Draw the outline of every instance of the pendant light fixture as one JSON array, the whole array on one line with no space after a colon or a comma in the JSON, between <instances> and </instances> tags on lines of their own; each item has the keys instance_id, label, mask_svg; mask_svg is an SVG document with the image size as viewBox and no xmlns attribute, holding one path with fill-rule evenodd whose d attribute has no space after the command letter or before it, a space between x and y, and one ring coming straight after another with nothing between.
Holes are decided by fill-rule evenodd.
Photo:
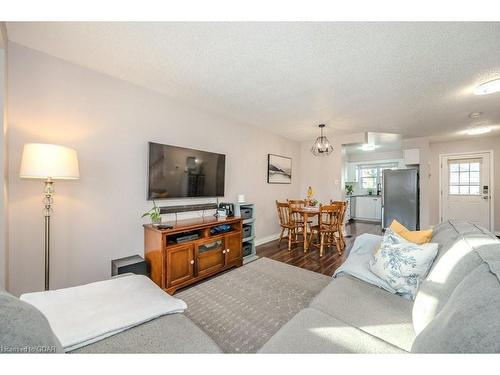
<instances>
[{"instance_id":1,"label":"pendant light fixture","mask_svg":"<svg viewBox=\"0 0 500 375\"><path fill-rule=\"evenodd\" d=\"M323 128L325 128L325 124L320 124L319 126L321 134L320 135L316 140L313 145L311 149L311 152L316 156L325 156L329 155L333 151L333 147L326 136L323 135Z\"/></svg>"}]
</instances>

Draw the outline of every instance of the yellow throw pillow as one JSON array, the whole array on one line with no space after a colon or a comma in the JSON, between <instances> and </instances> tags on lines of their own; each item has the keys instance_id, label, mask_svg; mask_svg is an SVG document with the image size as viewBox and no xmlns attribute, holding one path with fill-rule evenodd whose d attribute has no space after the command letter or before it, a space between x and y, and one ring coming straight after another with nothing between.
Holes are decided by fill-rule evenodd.
<instances>
[{"instance_id":1,"label":"yellow throw pillow","mask_svg":"<svg viewBox=\"0 0 500 375\"><path fill-rule=\"evenodd\" d=\"M433 231L431 229L427 230L415 231L410 231L396 220L393 221L390 226L393 231L406 240L418 244L422 244L429 243L431 240Z\"/></svg>"}]
</instances>

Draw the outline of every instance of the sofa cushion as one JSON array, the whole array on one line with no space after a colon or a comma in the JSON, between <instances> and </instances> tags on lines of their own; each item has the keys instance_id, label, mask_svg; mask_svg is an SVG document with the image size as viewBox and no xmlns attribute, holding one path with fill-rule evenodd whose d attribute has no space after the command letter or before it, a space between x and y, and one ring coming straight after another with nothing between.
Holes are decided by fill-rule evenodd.
<instances>
[{"instance_id":1,"label":"sofa cushion","mask_svg":"<svg viewBox=\"0 0 500 375\"><path fill-rule=\"evenodd\" d=\"M357 328L369 334L377 337L409 352L415 336L412 323L412 302L401 297L390 293L382 289L349 276L342 276L335 279L312 300L310 307L320 311Z\"/></svg>"},{"instance_id":2,"label":"sofa cushion","mask_svg":"<svg viewBox=\"0 0 500 375\"><path fill-rule=\"evenodd\" d=\"M434 263L443 255L445 254L455 241L464 236L471 234L483 234L495 239L495 237L492 233L478 225L465 220L448 220L450 221L443 222L434 227L431 242L439 244L438 254Z\"/></svg>"},{"instance_id":3,"label":"sofa cushion","mask_svg":"<svg viewBox=\"0 0 500 375\"><path fill-rule=\"evenodd\" d=\"M437 253L438 248L438 244L434 243L417 244L408 241L396 233L391 228L387 228L381 243L380 250L374 253L373 257L370 261L369 266L370 270L376 275L387 282L397 293L409 299L414 299L419 285L428 272Z\"/></svg>"},{"instance_id":4,"label":"sofa cushion","mask_svg":"<svg viewBox=\"0 0 500 375\"><path fill-rule=\"evenodd\" d=\"M37 309L33 306L11 295L7 292L0 289L0 352L9 353L61 353L63 352L60 342L54 334L45 316Z\"/></svg>"},{"instance_id":5,"label":"sofa cushion","mask_svg":"<svg viewBox=\"0 0 500 375\"><path fill-rule=\"evenodd\" d=\"M411 231L403 225L394 219L389 228L402 237L406 240L418 244L422 244L430 242L432 235L433 231L432 229L415 231Z\"/></svg>"},{"instance_id":6,"label":"sofa cushion","mask_svg":"<svg viewBox=\"0 0 500 375\"><path fill-rule=\"evenodd\" d=\"M259 351L259 353L404 353L404 351L385 342L320 311L310 308L305 308L296 315L279 330Z\"/></svg>"},{"instance_id":7,"label":"sofa cushion","mask_svg":"<svg viewBox=\"0 0 500 375\"><path fill-rule=\"evenodd\" d=\"M417 337L412 348L412 352L423 353L500 353L500 321L499 317L500 305L500 257L498 248L495 255L491 258L484 256L486 251L480 251L484 262L463 279L455 289L444 307Z\"/></svg>"},{"instance_id":8,"label":"sofa cushion","mask_svg":"<svg viewBox=\"0 0 500 375\"><path fill-rule=\"evenodd\" d=\"M459 236L458 232L452 224L448 221L439 224L433 228L433 233L431 241L438 244L440 249L447 243L453 243ZM438 255L439 257L439 252Z\"/></svg>"},{"instance_id":9,"label":"sofa cushion","mask_svg":"<svg viewBox=\"0 0 500 375\"><path fill-rule=\"evenodd\" d=\"M425 327L437 314L441 310L456 287L471 271L481 264L482 260L478 254L478 250L485 249L492 246L499 247L500 243L492 234L472 224L460 222L456 223L450 222L458 235L456 239L451 243L445 242L445 245L439 250L438 255L427 277L422 283L415 299L415 303L413 309L413 320L415 332L420 333Z\"/></svg>"},{"instance_id":10,"label":"sofa cushion","mask_svg":"<svg viewBox=\"0 0 500 375\"><path fill-rule=\"evenodd\" d=\"M92 344L78 349L70 353L221 353L221 350L209 336L208 336L188 318L181 314L173 314L163 316Z\"/></svg>"}]
</instances>

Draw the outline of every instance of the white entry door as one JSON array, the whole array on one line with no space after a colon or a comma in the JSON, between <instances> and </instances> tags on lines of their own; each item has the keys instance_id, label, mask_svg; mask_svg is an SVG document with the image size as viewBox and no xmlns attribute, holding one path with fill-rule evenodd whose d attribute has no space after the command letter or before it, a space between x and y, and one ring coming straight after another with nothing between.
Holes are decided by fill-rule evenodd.
<instances>
[{"instance_id":1,"label":"white entry door","mask_svg":"<svg viewBox=\"0 0 500 375\"><path fill-rule=\"evenodd\" d=\"M492 231L491 222L491 195L492 193L490 185L490 153L480 153L478 154L471 154L447 156L441 156L441 221L445 221L451 219L462 219L471 221Z\"/></svg>"}]
</instances>

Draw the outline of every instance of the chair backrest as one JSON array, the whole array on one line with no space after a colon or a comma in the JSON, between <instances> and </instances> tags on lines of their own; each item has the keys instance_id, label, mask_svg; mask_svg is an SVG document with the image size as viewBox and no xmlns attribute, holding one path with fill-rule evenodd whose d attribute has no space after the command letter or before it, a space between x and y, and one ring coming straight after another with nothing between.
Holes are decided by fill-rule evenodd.
<instances>
[{"instance_id":1,"label":"chair backrest","mask_svg":"<svg viewBox=\"0 0 500 375\"><path fill-rule=\"evenodd\" d=\"M301 221L302 217L301 213L292 210L295 208L302 208L306 207L306 201L304 200L291 200L289 199L288 201L290 213L290 221L296 223Z\"/></svg>"},{"instance_id":2,"label":"chair backrest","mask_svg":"<svg viewBox=\"0 0 500 375\"><path fill-rule=\"evenodd\" d=\"M287 202L282 202L276 201L276 204L280 225L289 225L290 223L290 216L289 203Z\"/></svg>"},{"instance_id":3,"label":"chair backrest","mask_svg":"<svg viewBox=\"0 0 500 375\"><path fill-rule=\"evenodd\" d=\"M336 201L330 200L330 205L340 205L342 209L340 221L341 225L344 222L346 210L347 210L347 201Z\"/></svg>"},{"instance_id":4,"label":"chair backrest","mask_svg":"<svg viewBox=\"0 0 500 375\"><path fill-rule=\"evenodd\" d=\"M304 200L288 200L288 203L293 206L298 207L305 207L306 203L306 201Z\"/></svg>"},{"instance_id":5,"label":"chair backrest","mask_svg":"<svg viewBox=\"0 0 500 375\"><path fill-rule=\"evenodd\" d=\"M345 209L341 203L342 202L334 202L329 205L324 205L320 204L319 209L319 225L321 231L325 229L335 231L340 229L343 219L343 212Z\"/></svg>"}]
</instances>

